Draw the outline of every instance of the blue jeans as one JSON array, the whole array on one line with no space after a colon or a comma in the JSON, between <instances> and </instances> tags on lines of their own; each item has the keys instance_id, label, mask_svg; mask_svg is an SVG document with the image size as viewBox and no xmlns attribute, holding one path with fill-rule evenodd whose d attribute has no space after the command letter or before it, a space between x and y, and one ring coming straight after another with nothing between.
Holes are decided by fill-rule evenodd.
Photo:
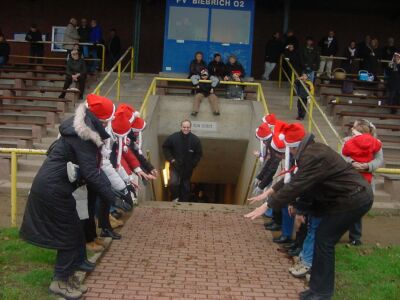
<instances>
[{"instance_id":1,"label":"blue jeans","mask_svg":"<svg viewBox=\"0 0 400 300\"><path fill-rule=\"evenodd\" d=\"M89 46L82 46L82 53L84 57L84 58L88 58L89 56Z\"/></svg>"},{"instance_id":2,"label":"blue jeans","mask_svg":"<svg viewBox=\"0 0 400 300\"><path fill-rule=\"evenodd\" d=\"M308 227L307 235L304 241L302 250L299 256L302 262L305 266L311 267L312 265L314 250L315 237L316 231L321 221L321 218L316 217L312 216L309 216Z\"/></svg>"},{"instance_id":3,"label":"blue jeans","mask_svg":"<svg viewBox=\"0 0 400 300\"><path fill-rule=\"evenodd\" d=\"M273 216L273 212L272 208L268 208L266 212L263 214L267 217L272 218Z\"/></svg>"},{"instance_id":4,"label":"blue jeans","mask_svg":"<svg viewBox=\"0 0 400 300\"><path fill-rule=\"evenodd\" d=\"M99 61L95 60L96 61L91 61L91 63L89 67L89 72L91 73L95 72L99 64ZM96 59L98 58L97 51L97 47L92 47L94 48L90 50L90 53L91 59Z\"/></svg>"},{"instance_id":5,"label":"blue jeans","mask_svg":"<svg viewBox=\"0 0 400 300\"><path fill-rule=\"evenodd\" d=\"M288 210L288 206L282 208L282 236L283 236L291 238L293 234L294 219L295 218L290 216Z\"/></svg>"},{"instance_id":6,"label":"blue jeans","mask_svg":"<svg viewBox=\"0 0 400 300\"><path fill-rule=\"evenodd\" d=\"M4 56L0 56L0 67L2 67L6 62L6 60Z\"/></svg>"},{"instance_id":7,"label":"blue jeans","mask_svg":"<svg viewBox=\"0 0 400 300\"><path fill-rule=\"evenodd\" d=\"M315 77L315 71L311 70L307 70L306 72L309 80L313 83L314 83Z\"/></svg>"}]
</instances>

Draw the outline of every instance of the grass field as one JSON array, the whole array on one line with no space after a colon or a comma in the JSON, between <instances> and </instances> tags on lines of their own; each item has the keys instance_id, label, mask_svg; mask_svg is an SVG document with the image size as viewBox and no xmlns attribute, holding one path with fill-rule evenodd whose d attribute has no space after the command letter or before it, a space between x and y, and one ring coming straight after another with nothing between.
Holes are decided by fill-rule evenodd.
<instances>
[{"instance_id":1,"label":"grass field","mask_svg":"<svg viewBox=\"0 0 400 300\"><path fill-rule=\"evenodd\" d=\"M48 290L48 286L52 278L53 272L53 267L55 259L55 251L40 248L32 246L20 240L16 229L0 229L0 299L5 300L51 300L56 298L49 295Z\"/></svg>"}]
</instances>

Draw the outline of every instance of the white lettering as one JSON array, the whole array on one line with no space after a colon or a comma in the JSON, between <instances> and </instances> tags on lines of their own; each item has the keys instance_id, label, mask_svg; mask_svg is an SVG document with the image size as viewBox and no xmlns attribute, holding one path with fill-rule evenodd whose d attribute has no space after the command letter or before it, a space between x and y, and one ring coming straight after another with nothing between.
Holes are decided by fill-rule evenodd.
<instances>
[{"instance_id":1,"label":"white lettering","mask_svg":"<svg viewBox=\"0 0 400 300\"><path fill-rule=\"evenodd\" d=\"M231 5L231 1L229 0L192 0L192 4L195 5L201 5L214 6L227 7ZM178 3L181 0L177 0ZM183 0L184 3L187 1ZM238 3L238 7L240 4ZM240 1L235 1L237 2L239 2ZM243 2L242 0L241 2Z\"/></svg>"}]
</instances>

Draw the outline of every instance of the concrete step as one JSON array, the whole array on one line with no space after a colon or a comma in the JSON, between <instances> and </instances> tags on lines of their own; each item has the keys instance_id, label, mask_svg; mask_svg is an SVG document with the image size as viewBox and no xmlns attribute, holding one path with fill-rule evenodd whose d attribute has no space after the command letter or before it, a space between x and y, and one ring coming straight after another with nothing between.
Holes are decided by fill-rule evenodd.
<instances>
[{"instance_id":1,"label":"concrete step","mask_svg":"<svg viewBox=\"0 0 400 300\"><path fill-rule=\"evenodd\" d=\"M18 162L18 171L28 171L37 172L42 165L44 160L45 160L46 156L38 155L30 156L30 159L19 159Z\"/></svg>"},{"instance_id":2,"label":"concrete step","mask_svg":"<svg viewBox=\"0 0 400 300\"><path fill-rule=\"evenodd\" d=\"M25 183L32 183L33 180L37 173L36 171L19 171L17 174L18 181Z\"/></svg>"}]
</instances>

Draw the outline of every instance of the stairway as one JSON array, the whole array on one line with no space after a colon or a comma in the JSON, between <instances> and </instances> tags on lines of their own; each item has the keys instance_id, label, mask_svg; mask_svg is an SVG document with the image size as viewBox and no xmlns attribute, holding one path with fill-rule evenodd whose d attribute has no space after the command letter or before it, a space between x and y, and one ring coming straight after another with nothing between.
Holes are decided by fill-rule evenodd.
<instances>
[{"instance_id":1,"label":"stairway","mask_svg":"<svg viewBox=\"0 0 400 300\"><path fill-rule=\"evenodd\" d=\"M292 111L289 111L289 84L286 82L282 82L282 88L279 88L277 82L271 82L259 81L262 85L264 93L266 97L269 111L276 114L278 118L288 122L300 122L295 119L297 115L297 98L293 97L293 106ZM379 176L376 176L375 181L375 196L373 209L377 212L381 212L398 213L400 210L400 204L399 200L394 198L385 190L383 177ZM315 121L318 125L321 131L327 140L329 146L336 150L338 147L337 138L327 124L319 112L315 109L314 114ZM343 137L345 136L342 127L335 125L333 118L327 114L327 106L321 106L321 108L326 114L328 118L334 126L337 132ZM400 151L390 153L390 156L386 155L386 160L395 161L400 161ZM316 130L312 131L316 135L317 141L322 142ZM307 129L308 124L307 116L303 123ZM315 100L319 101L318 96Z\"/></svg>"}]
</instances>

